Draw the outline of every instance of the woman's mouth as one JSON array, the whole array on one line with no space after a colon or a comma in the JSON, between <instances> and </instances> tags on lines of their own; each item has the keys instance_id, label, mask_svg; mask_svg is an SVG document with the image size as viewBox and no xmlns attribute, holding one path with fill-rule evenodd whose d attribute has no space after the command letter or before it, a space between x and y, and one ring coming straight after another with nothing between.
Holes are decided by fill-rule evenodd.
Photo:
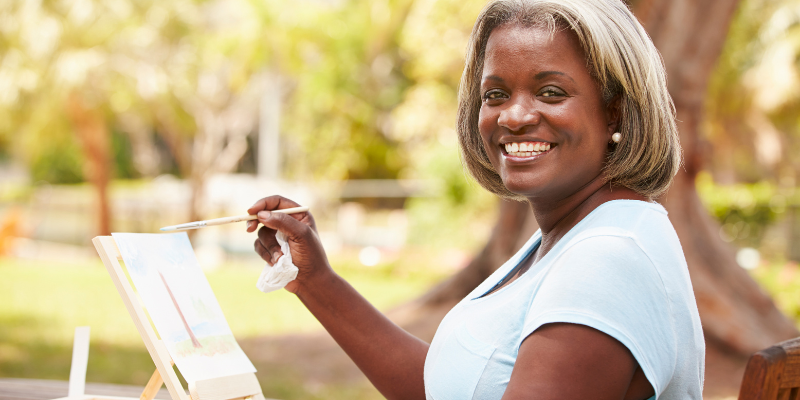
<instances>
[{"instance_id":1,"label":"woman's mouth","mask_svg":"<svg viewBox=\"0 0 800 400\"><path fill-rule=\"evenodd\" d=\"M551 143L543 142L516 142L512 143L507 143L503 145L508 156L517 157L529 157L541 155L551 149Z\"/></svg>"}]
</instances>

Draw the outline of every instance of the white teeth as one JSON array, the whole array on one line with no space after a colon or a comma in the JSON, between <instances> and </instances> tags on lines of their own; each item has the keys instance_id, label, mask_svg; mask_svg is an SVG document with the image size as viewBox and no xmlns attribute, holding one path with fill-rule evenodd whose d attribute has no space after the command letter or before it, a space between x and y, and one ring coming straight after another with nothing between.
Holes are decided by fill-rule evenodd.
<instances>
[{"instance_id":1,"label":"white teeth","mask_svg":"<svg viewBox=\"0 0 800 400\"><path fill-rule=\"evenodd\" d=\"M550 150L552 144L544 142L524 142L522 143L508 143L504 144L505 150L510 156L519 157L530 157L539 155Z\"/></svg>"}]
</instances>

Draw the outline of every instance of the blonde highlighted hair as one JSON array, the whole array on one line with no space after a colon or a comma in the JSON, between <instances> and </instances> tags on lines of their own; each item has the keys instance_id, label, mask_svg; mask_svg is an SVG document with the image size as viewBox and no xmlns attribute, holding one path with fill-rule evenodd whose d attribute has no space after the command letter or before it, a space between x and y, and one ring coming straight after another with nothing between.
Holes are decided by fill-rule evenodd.
<instances>
[{"instance_id":1,"label":"blonde highlighted hair","mask_svg":"<svg viewBox=\"0 0 800 400\"><path fill-rule=\"evenodd\" d=\"M569 30L577 36L587 59L587 67L600 86L606 103L619 96L619 121L618 130L622 135L621 141L610 151L604 169L605 178L613 184L629 188L648 198L656 198L667 190L681 163L681 153L673 103L667 89L665 69L660 55L642 26L621 0L496 0L486 6L475 23L467 51L465 68L460 85L457 129L463 160L470 173L482 187L502 197L520 200L525 199L509 191L490 162L483 145L478 126L479 113L482 103L480 89L486 47L491 32L496 28L508 24L549 29L554 34L560 29Z\"/></svg>"}]
</instances>

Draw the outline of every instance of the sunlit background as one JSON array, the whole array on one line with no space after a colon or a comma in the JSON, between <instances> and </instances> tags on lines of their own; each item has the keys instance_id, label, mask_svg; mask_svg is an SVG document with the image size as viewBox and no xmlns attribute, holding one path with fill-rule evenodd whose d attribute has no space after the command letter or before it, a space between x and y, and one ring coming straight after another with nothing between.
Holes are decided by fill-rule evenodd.
<instances>
[{"instance_id":1,"label":"sunlit background","mask_svg":"<svg viewBox=\"0 0 800 400\"><path fill-rule=\"evenodd\" d=\"M112 232L155 232L161 226L242 213L259 198L279 193L311 207L333 266L383 311L420 296L434 284L463 267L486 240L496 216L498 201L467 178L460 162L454 128L457 92L468 34L484 0L299 0L291 2L272 0L53 0L0 1L0 377L68 380L73 328L88 324L93 329L88 381L144 385L154 367L91 243L91 237ZM800 322L800 38L800 0L745 0L739 7L707 95L704 129L706 171L697 179L698 190L712 215L720 222L719 236L737 249L737 260L773 295L780 309ZM380 398L365 382L322 378L261 367L257 343L266 338L312 332L321 328L291 295L281 292L263 295L254 286L263 264L252 251L254 236L241 223L199 230L190 238L234 332L256 363L265 395L282 398Z\"/></svg>"}]
</instances>

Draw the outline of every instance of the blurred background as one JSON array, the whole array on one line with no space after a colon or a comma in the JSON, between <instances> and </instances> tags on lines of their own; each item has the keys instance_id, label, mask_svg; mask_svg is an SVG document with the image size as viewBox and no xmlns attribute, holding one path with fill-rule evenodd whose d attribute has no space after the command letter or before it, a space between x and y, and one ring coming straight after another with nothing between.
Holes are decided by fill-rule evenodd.
<instances>
[{"instance_id":1,"label":"blurred background","mask_svg":"<svg viewBox=\"0 0 800 400\"><path fill-rule=\"evenodd\" d=\"M166 0L0 0L0 377L68 380L74 326L91 325L92 333L88 381L143 385L155 368L91 243L91 237L117 232L155 232L162 226L243 213L259 198L278 193L311 207L333 266L382 310L403 310L407 304L429 301L440 283L470 268L498 235L493 228L504 211L501 203L466 176L459 159L454 127L458 88L468 35L485 1L469 0ZM714 234L739 269L757 281L795 328L800 322L800 16L799 0L730 0L731 11L718 36L718 56L708 69L706 89L698 92L700 116L689 174ZM319 325L290 294L280 292L263 295L254 286L263 264L252 251L255 234L247 234L243 223L197 230L190 239L237 338L255 363L267 398L381 398L352 366L344 367L334 345L322 341ZM732 384L717 391L728 396L741 378L741 349L735 345L721 346L731 361L708 366ZM520 233L536 228L523 212ZM438 323L438 311L426 318Z\"/></svg>"}]
</instances>

